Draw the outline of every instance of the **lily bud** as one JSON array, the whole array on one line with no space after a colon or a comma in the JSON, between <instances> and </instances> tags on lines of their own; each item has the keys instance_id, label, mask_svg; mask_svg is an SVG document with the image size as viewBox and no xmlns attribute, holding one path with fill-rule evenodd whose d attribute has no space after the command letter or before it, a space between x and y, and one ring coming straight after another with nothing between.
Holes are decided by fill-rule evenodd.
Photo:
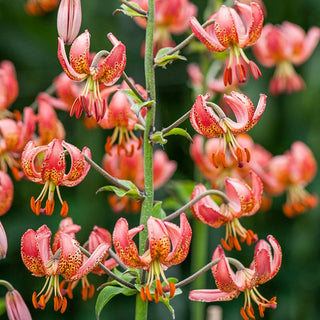
<instances>
[{"instance_id":1,"label":"lily bud","mask_svg":"<svg viewBox=\"0 0 320 320\"><path fill-rule=\"evenodd\" d=\"M5 299L6 303L7 312L9 320L16 320L23 319L27 320L32 319L31 315L28 308L25 303L22 297L18 291L14 289L15 290L9 290L6 295Z\"/></svg>"},{"instance_id":2,"label":"lily bud","mask_svg":"<svg viewBox=\"0 0 320 320\"><path fill-rule=\"evenodd\" d=\"M81 0L62 0L59 6L57 18L57 26L59 37L63 39L64 43L68 45L71 44L78 34L80 29L82 17L81 6Z\"/></svg>"},{"instance_id":3,"label":"lily bud","mask_svg":"<svg viewBox=\"0 0 320 320\"><path fill-rule=\"evenodd\" d=\"M0 221L0 259L4 259L6 257L7 249L8 246L6 233Z\"/></svg>"}]
</instances>

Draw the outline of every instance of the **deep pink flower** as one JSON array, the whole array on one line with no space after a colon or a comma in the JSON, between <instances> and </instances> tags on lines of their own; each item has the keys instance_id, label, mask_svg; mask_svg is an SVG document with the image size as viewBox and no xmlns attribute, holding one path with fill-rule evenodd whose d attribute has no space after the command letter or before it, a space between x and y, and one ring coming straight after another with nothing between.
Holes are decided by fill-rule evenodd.
<instances>
[{"instance_id":1,"label":"deep pink flower","mask_svg":"<svg viewBox=\"0 0 320 320\"><path fill-rule=\"evenodd\" d=\"M63 39L58 38L58 58L63 69L70 79L77 81L82 81L86 80L86 85L81 95L75 100L69 115L75 114L78 119L84 110L87 117L93 116L98 121L103 117L106 110L106 105L100 94L100 84L111 86L119 79L126 65L126 49L123 43L118 41L112 33L108 33L108 38L114 46L110 53L106 51L99 51L91 61L89 49L90 47L90 35L87 30L77 37L74 41L70 49L70 64L66 54Z\"/></svg>"},{"instance_id":2,"label":"deep pink flower","mask_svg":"<svg viewBox=\"0 0 320 320\"><path fill-rule=\"evenodd\" d=\"M252 46L259 39L262 29L264 17L260 7L256 2L252 2L248 5L235 1L235 8L221 6L221 8L207 19L216 21L204 29L194 16L190 20L191 28L196 37L211 51L216 52L221 52L229 49L229 62L224 71L224 85L232 84L233 78L237 77L240 82L245 82L247 78L245 64L248 64L253 77L256 79L262 74L256 64L248 59L243 50L245 47ZM244 60L239 60L241 56ZM235 64L232 62L236 60Z\"/></svg>"},{"instance_id":3,"label":"deep pink flower","mask_svg":"<svg viewBox=\"0 0 320 320\"><path fill-rule=\"evenodd\" d=\"M265 240L260 240L255 247L254 258L249 268L240 267L235 273L229 263L221 246L218 246L213 255L212 260L219 259L218 264L212 267L212 272L218 289L207 289L190 291L189 296L190 300L206 302L223 301L228 301L238 297L242 291L245 296L245 302L240 313L244 320L255 319L252 301L258 305L260 317L263 317L265 308L277 308L276 297L274 297L269 300L263 297L257 289L258 286L272 279L278 272L280 268L282 260L282 253L280 245L274 237L270 235L267 238L271 245ZM274 251L272 256L271 247Z\"/></svg>"},{"instance_id":4,"label":"deep pink flower","mask_svg":"<svg viewBox=\"0 0 320 320\"><path fill-rule=\"evenodd\" d=\"M210 98L209 94L198 96L191 110L190 116L190 120L193 127L198 133L208 138L220 137L220 147L212 157L213 164L217 167L219 166L219 162L226 168L226 153L227 147L232 156L238 163L239 167L242 167L245 158L249 163L250 159L250 152L247 148L243 148L236 140L235 135L245 133L253 127L259 120L266 107L266 96L261 94L256 110L251 100L245 95L241 93L233 91L230 95L224 95L224 99L235 114L236 122L227 116L220 107L215 104L206 102Z\"/></svg>"},{"instance_id":5,"label":"deep pink flower","mask_svg":"<svg viewBox=\"0 0 320 320\"><path fill-rule=\"evenodd\" d=\"M275 25L268 24L263 27L262 34L259 40L252 49L256 57L261 64L267 67L277 66L275 72L269 86L269 90L272 94L276 95L284 92L289 93L304 89L305 85L303 80L295 71L293 65L300 65L308 59L314 50L320 38L320 28L316 27L311 28L307 34L299 26L289 22L284 22L280 25L274 26Z\"/></svg>"},{"instance_id":6,"label":"deep pink flower","mask_svg":"<svg viewBox=\"0 0 320 320\"><path fill-rule=\"evenodd\" d=\"M42 210L46 215L52 215L54 208L54 192L57 190L58 197L62 205L60 213L64 218L68 212L68 206L66 202L61 199L59 185L72 187L80 183L85 178L91 166L85 160L83 154L89 157L91 157L90 149L86 147L83 148L82 152L74 146L58 139L55 139L47 145L36 147L34 141L30 141L26 146L21 157L21 164L26 177L30 180L37 183L44 184L43 189L37 199L33 197L31 199L31 210L39 215ZM48 198L46 202L45 209L41 210L41 203L48 191ZM67 172L66 154L65 149L70 156L71 162L70 166Z\"/></svg>"},{"instance_id":7,"label":"deep pink flower","mask_svg":"<svg viewBox=\"0 0 320 320\"><path fill-rule=\"evenodd\" d=\"M155 278L156 284L154 291L154 298L157 303L159 300L159 296L165 297L160 279L162 278L169 287L170 291L169 299L173 297L175 292L175 285L166 278L164 272L168 267L181 263L187 257L191 240L192 231L188 221L184 213L180 215L180 227L170 222L165 222L154 217L150 217L147 222L149 247L141 257L139 254L138 249L132 238L145 227L142 225L129 230L127 219L121 218L116 223L113 234L113 241L114 247L119 257L123 263L132 268L144 269L148 271L148 280L145 288L141 287L141 297L144 301L147 299L152 301L152 297L150 292L150 288Z\"/></svg>"}]
</instances>

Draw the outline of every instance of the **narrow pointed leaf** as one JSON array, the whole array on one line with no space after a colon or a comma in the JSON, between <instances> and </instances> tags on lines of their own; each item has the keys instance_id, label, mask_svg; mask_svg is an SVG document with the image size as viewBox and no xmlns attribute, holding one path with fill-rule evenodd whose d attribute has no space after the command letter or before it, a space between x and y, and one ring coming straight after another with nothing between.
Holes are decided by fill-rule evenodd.
<instances>
[{"instance_id":1,"label":"narrow pointed leaf","mask_svg":"<svg viewBox=\"0 0 320 320\"><path fill-rule=\"evenodd\" d=\"M172 135L179 135L183 136L189 140L191 142L193 141L192 138L187 131L181 128L175 128L169 131L169 132L164 134L163 137L166 137Z\"/></svg>"}]
</instances>

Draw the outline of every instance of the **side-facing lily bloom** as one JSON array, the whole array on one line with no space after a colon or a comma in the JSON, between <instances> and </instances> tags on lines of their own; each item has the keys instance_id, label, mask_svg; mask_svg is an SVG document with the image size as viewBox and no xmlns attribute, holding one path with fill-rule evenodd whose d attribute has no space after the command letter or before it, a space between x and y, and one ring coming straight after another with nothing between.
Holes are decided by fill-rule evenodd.
<instances>
[{"instance_id":1,"label":"side-facing lily bloom","mask_svg":"<svg viewBox=\"0 0 320 320\"><path fill-rule=\"evenodd\" d=\"M98 121L103 117L106 110L106 104L100 94L100 84L111 86L119 79L126 65L126 46L116 39L116 37L111 33L108 34L108 38L114 46L110 52L104 50L97 53L91 61L89 49L90 45L90 34L87 30L77 37L71 46L69 55L70 59L70 64L67 58L64 42L62 38L58 38L58 58L63 69L70 79L77 81L82 81L86 80L86 85L81 95L75 100L70 112L71 117L74 113L78 119L83 110L87 117L93 116Z\"/></svg>"},{"instance_id":2,"label":"side-facing lily bloom","mask_svg":"<svg viewBox=\"0 0 320 320\"><path fill-rule=\"evenodd\" d=\"M207 102L210 96L209 94L198 96L190 112L190 121L194 129L200 134L208 138L220 137L221 146L212 157L212 161L215 166L218 167L220 161L225 168L226 166L226 149L228 148L232 156L238 163L239 167L242 167L244 158L249 162L250 160L250 152L247 148L243 148L236 140L235 135L245 133L253 127L259 120L266 107L266 95L261 94L256 110L251 100L245 95L236 91L232 91L230 95L224 95L224 99L234 113L236 118L236 122L227 116L220 107L215 104Z\"/></svg>"},{"instance_id":3,"label":"side-facing lily bloom","mask_svg":"<svg viewBox=\"0 0 320 320\"><path fill-rule=\"evenodd\" d=\"M50 246L51 231L45 224L36 231L29 229L23 234L21 241L21 255L23 262L27 268L34 276L41 277L45 276L46 280L45 285L39 293L33 292L32 301L35 308L44 309L53 292L54 294L54 310L62 313L66 310L67 304L67 300L60 291L59 280L60 275L68 281L75 281L85 276L93 270L100 262L110 246L106 243L99 245L89 259L84 260L78 242L67 233L61 232L59 238L60 244L56 251L53 251Z\"/></svg>"},{"instance_id":4,"label":"side-facing lily bloom","mask_svg":"<svg viewBox=\"0 0 320 320\"><path fill-rule=\"evenodd\" d=\"M257 235L251 230L247 230L241 225L239 220L241 217L250 216L256 213L260 209L263 186L259 177L251 170L252 187L238 179L226 177L225 184L226 195L228 199L227 203L223 202L219 206L209 195L202 198L191 207L192 213L198 220L215 228L218 228L224 225L226 226L226 233L225 238L220 241L226 249L230 250L234 247L238 250L242 250L237 237L240 236L240 242L246 241L248 245L258 240ZM193 199L208 190L201 184L196 185L190 198Z\"/></svg>"},{"instance_id":5,"label":"side-facing lily bloom","mask_svg":"<svg viewBox=\"0 0 320 320\"><path fill-rule=\"evenodd\" d=\"M0 216L6 213L10 208L12 204L14 191L12 180L8 174L2 171L0 171Z\"/></svg>"},{"instance_id":6,"label":"side-facing lily bloom","mask_svg":"<svg viewBox=\"0 0 320 320\"><path fill-rule=\"evenodd\" d=\"M1 94L0 95L0 117L1 119L3 114L6 115L6 111L5 110L14 102L18 95L19 88L18 87L18 83L16 78L16 74L14 65L9 61L5 60L0 63L0 90Z\"/></svg>"},{"instance_id":7,"label":"side-facing lily bloom","mask_svg":"<svg viewBox=\"0 0 320 320\"><path fill-rule=\"evenodd\" d=\"M16 289L12 289L7 291L5 298L6 307L9 320L32 320L32 318L30 312L21 295Z\"/></svg>"},{"instance_id":8,"label":"side-facing lily bloom","mask_svg":"<svg viewBox=\"0 0 320 320\"><path fill-rule=\"evenodd\" d=\"M149 247L141 257L139 254L138 249L135 243L132 239L136 234L144 229L143 225L134 228L129 230L127 219L121 218L116 223L113 234L113 243L117 254L123 263L132 268L143 269L148 271L148 279L145 287L142 287L140 292L142 300L153 300L150 290L151 286L155 278L156 283L156 287L154 291L154 298L157 303L160 296L166 298L162 284L161 283L161 277L169 288L170 293L168 298L173 298L175 291L175 285L167 280L164 272L169 267L180 263L184 261L188 254L191 240L192 232L190 225L184 213L180 215L180 227L170 222L165 222L157 218L151 217L147 220L148 238Z\"/></svg>"},{"instance_id":9,"label":"side-facing lily bloom","mask_svg":"<svg viewBox=\"0 0 320 320\"><path fill-rule=\"evenodd\" d=\"M264 316L265 308L277 308L276 297L274 297L269 300L263 297L257 289L258 286L272 279L278 272L280 268L282 260L282 253L281 248L278 242L273 236L269 235L267 238L270 244L264 240L260 240L255 247L254 258L249 268L241 266L235 273L231 268L228 260L221 246L218 246L213 255L212 260L219 259L218 264L212 267L212 272L218 289L214 289L194 290L189 292L189 299L195 301L209 302L220 301L229 301L238 297L242 291L245 297L245 302L240 312L244 320L255 319L252 301L258 305L260 317ZM274 251L272 256L271 247Z\"/></svg>"},{"instance_id":10,"label":"side-facing lily bloom","mask_svg":"<svg viewBox=\"0 0 320 320\"><path fill-rule=\"evenodd\" d=\"M72 187L80 183L85 178L91 166L85 160L83 154L91 158L91 152L89 148L85 147L83 148L82 152L74 146L58 139L55 139L47 145L35 147L35 141L30 141L26 146L22 154L21 163L24 173L29 180L45 185L36 201L34 197L31 198L31 208L38 216L41 212L47 215L52 215L54 208L54 192L57 190L58 197L62 205L60 213L64 218L68 212L68 206L66 202L61 199L59 185ZM70 160L71 162L69 171L67 173L66 152L70 155ZM41 209L41 203L48 191L48 197L44 210Z\"/></svg>"},{"instance_id":11,"label":"side-facing lily bloom","mask_svg":"<svg viewBox=\"0 0 320 320\"><path fill-rule=\"evenodd\" d=\"M267 67L272 67L276 66L275 72L269 86L269 90L273 95L277 95L281 93L289 93L302 90L305 86L303 79L295 72L293 65L299 65L306 61L311 55L319 41L320 37L320 28L316 27L312 27L306 34L302 28L290 22L284 22L280 25L274 26L275 25L268 24L263 27L261 37L253 48L254 54L261 64Z\"/></svg>"},{"instance_id":12,"label":"side-facing lily bloom","mask_svg":"<svg viewBox=\"0 0 320 320\"><path fill-rule=\"evenodd\" d=\"M215 21L204 29L194 16L190 20L191 28L194 34L210 51L217 52L221 52L229 49L229 61L224 71L224 85L232 84L234 76L238 78L239 82L245 82L247 78L246 69L244 63L248 64L253 77L256 79L262 74L256 64L248 59L243 50L245 47L252 46L259 39L262 30L264 17L261 8L257 3L253 2L249 5L235 1L235 8L221 6L219 10L209 17L207 21L213 20ZM236 61L235 65L233 62L234 58ZM241 56L244 60L239 60Z\"/></svg>"}]
</instances>

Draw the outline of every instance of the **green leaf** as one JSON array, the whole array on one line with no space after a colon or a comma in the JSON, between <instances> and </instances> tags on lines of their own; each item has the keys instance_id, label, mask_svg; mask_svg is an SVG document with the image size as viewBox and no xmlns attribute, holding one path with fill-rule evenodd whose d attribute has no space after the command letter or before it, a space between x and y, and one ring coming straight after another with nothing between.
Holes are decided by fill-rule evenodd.
<instances>
[{"instance_id":1,"label":"green leaf","mask_svg":"<svg viewBox=\"0 0 320 320\"><path fill-rule=\"evenodd\" d=\"M129 99L129 100L134 102L135 103L143 103L143 101L137 96L133 90L129 89L121 89L121 90Z\"/></svg>"},{"instance_id":2,"label":"green leaf","mask_svg":"<svg viewBox=\"0 0 320 320\"><path fill-rule=\"evenodd\" d=\"M132 282L132 280L139 281L140 281L139 274L137 270L135 269L129 269L124 272L119 271L118 269L114 268L113 271L114 274L119 278L127 282ZM100 289L105 287L108 286L121 286L125 288L127 288L125 285L120 283L116 280L112 280L110 281L105 283L99 286Z\"/></svg>"},{"instance_id":3,"label":"green leaf","mask_svg":"<svg viewBox=\"0 0 320 320\"><path fill-rule=\"evenodd\" d=\"M108 286L104 288L103 288L99 295L98 295L95 307L96 318L99 319L100 314L105 305L115 296L119 294L122 294L127 296L132 295L136 293L136 290L134 289L125 288L121 287L113 286Z\"/></svg>"},{"instance_id":4,"label":"green leaf","mask_svg":"<svg viewBox=\"0 0 320 320\"><path fill-rule=\"evenodd\" d=\"M152 212L152 216L158 218L158 219L162 219L166 217L166 213L165 212L162 208L162 202L157 202L153 207Z\"/></svg>"},{"instance_id":5,"label":"green leaf","mask_svg":"<svg viewBox=\"0 0 320 320\"><path fill-rule=\"evenodd\" d=\"M139 13L133 9L128 7L127 5L123 4L120 7L123 9L118 9L114 12L117 13L122 12L124 14L131 17L140 17L145 18L145 15ZM138 9L142 10L138 4L134 2L130 1L130 5L137 8Z\"/></svg>"},{"instance_id":6,"label":"green leaf","mask_svg":"<svg viewBox=\"0 0 320 320\"><path fill-rule=\"evenodd\" d=\"M163 135L163 137L165 137L171 135L180 135L185 137L191 142L193 141L191 136L189 135L187 131L181 128L173 128L173 129Z\"/></svg>"},{"instance_id":7,"label":"green leaf","mask_svg":"<svg viewBox=\"0 0 320 320\"><path fill-rule=\"evenodd\" d=\"M157 143L162 144L162 145L167 143L167 139L164 139L163 134L161 131L158 131L154 133L150 136L150 140Z\"/></svg>"},{"instance_id":8,"label":"green leaf","mask_svg":"<svg viewBox=\"0 0 320 320\"><path fill-rule=\"evenodd\" d=\"M143 102L139 103L136 103L131 105L131 109L133 110L135 114L138 114L140 112L141 108L145 107L149 108L150 107L154 104L154 101L152 100Z\"/></svg>"},{"instance_id":9,"label":"green leaf","mask_svg":"<svg viewBox=\"0 0 320 320\"><path fill-rule=\"evenodd\" d=\"M136 200L140 200L144 198L143 197L140 193L139 189L135 186L135 184L128 180L119 180L120 183L128 188L130 190L125 190L125 189L114 186L113 185L105 186L97 190L97 193L103 191L111 191L115 193L116 195L120 197L127 196L131 198Z\"/></svg>"},{"instance_id":10,"label":"green leaf","mask_svg":"<svg viewBox=\"0 0 320 320\"><path fill-rule=\"evenodd\" d=\"M178 55L179 51L174 52L173 54L167 55L172 49L171 47L167 47L163 48L158 51L156 56L154 60L155 64L159 66L165 67L168 63L172 63L175 60L187 60L184 56Z\"/></svg>"}]
</instances>

